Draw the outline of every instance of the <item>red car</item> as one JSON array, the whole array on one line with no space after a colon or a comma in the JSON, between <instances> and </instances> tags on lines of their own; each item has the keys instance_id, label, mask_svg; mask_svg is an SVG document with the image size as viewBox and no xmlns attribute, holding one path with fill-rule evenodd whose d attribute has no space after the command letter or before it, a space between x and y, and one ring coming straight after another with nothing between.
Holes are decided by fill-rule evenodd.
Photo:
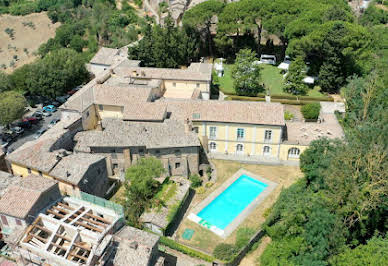
<instances>
[{"instance_id":1,"label":"red car","mask_svg":"<svg viewBox=\"0 0 388 266\"><path fill-rule=\"evenodd\" d=\"M39 122L37 118L33 117L25 117L27 118L23 119L23 122L28 122L32 124L37 124Z\"/></svg>"},{"instance_id":2,"label":"red car","mask_svg":"<svg viewBox=\"0 0 388 266\"><path fill-rule=\"evenodd\" d=\"M67 94L71 96L71 95L75 94L78 90L74 89L67 92Z\"/></svg>"}]
</instances>

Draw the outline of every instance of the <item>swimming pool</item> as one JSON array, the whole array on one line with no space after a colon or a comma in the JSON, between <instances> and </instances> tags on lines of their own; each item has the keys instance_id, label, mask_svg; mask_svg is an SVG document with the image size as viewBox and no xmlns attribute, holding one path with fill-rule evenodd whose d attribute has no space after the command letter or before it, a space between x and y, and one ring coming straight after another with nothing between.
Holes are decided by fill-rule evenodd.
<instances>
[{"instance_id":1,"label":"swimming pool","mask_svg":"<svg viewBox=\"0 0 388 266\"><path fill-rule=\"evenodd\" d=\"M261 192L265 190L268 185L244 174L243 174L209 204L196 215L220 229L224 229L247 207Z\"/></svg>"}]
</instances>

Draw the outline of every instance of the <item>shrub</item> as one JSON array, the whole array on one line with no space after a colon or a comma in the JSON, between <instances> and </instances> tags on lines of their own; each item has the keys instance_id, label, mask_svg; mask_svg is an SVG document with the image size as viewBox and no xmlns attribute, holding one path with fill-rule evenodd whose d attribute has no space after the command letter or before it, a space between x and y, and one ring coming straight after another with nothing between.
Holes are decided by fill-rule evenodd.
<instances>
[{"instance_id":1,"label":"shrub","mask_svg":"<svg viewBox=\"0 0 388 266\"><path fill-rule=\"evenodd\" d=\"M213 255L218 259L220 259L226 261L230 261L238 252L238 248L234 245L225 243L221 243L216 246L213 252Z\"/></svg>"},{"instance_id":2,"label":"shrub","mask_svg":"<svg viewBox=\"0 0 388 266\"><path fill-rule=\"evenodd\" d=\"M181 201L178 202L171 206L168 213L167 218L168 223L171 223L174 219L176 215L177 214L181 204Z\"/></svg>"},{"instance_id":3,"label":"shrub","mask_svg":"<svg viewBox=\"0 0 388 266\"><path fill-rule=\"evenodd\" d=\"M9 7L9 11L11 15L15 15L16 16L21 15L23 16L38 11L37 8L37 4L34 2L27 2L23 3L20 3L14 4Z\"/></svg>"},{"instance_id":4,"label":"shrub","mask_svg":"<svg viewBox=\"0 0 388 266\"><path fill-rule=\"evenodd\" d=\"M305 119L317 119L319 115L320 109L321 108L319 103L309 103L311 104L307 104L303 106L302 105L301 111Z\"/></svg>"},{"instance_id":5,"label":"shrub","mask_svg":"<svg viewBox=\"0 0 388 266\"><path fill-rule=\"evenodd\" d=\"M294 117L294 115L288 111L285 111L284 114L284 119L287 120L292 120Z\"/></svg>"},{"instance_id":6,"label":"shrub","mask_svg":"<svg viewBox=\"0 0 388 266\"><path fill-rule=\"evenodd\" d=\"M215 184L212 182L207 182L205 185L206 188L209 188L213 186Z\"/></svg>"},{"instance_id":7,"label":"shrub","mask_svg":"<svg viewBox=\"0 0 388 266\"><path fill-rule=\"evenodd\" d=\"M196 188L201 186L202 184L202 179L197 175L192 175L190 176L191 186L192 188Z\"/></svg>"},{"instance_id":8,"label":"shrub","mask_svg":"<svg viewBox=\"0 0 388 266\"><path fill-rule=\"evenodd\" d=\"M196 189L196 191L198 194L202 194L205 193L205 188L204 187L200 187Z\"/></svg>"},{"instance_id":9,"label":"shrub","mask_svg":"<svg viewBox=\"0 0 388 266\"><path fill-rule=\"evenodd\" d=\"M161 236L160 239L160 243L172 249L176 250L193 257L199 258L205 261L210 262L212 262L216 259L213 257L203 253L196 250L194 250L184 245L178 243L173 240L163 236Z\"/></svg>"},{"instance_id":10,"label":"shrub","mask_svg":"<svg viewBox=\"0 0 388 266\"><path fill-rule=\"evenodd\" d=\"M237 248L240 249L248 244L251 237L255 234L255 230L251 228L240 228L237 230L236 237L236 243L235 243Z\"/></svg>"}]
</instances>

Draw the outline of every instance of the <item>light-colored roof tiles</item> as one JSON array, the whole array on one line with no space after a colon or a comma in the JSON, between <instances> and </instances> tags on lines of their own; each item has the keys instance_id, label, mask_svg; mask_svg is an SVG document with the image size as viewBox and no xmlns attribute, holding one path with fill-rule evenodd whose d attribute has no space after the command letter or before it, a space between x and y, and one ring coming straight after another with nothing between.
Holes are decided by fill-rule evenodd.
<instances>
[{"instance_id":1,"label":"light-colored roof tiles","mask_svg":"<svg viewBox=\"0 0 388 266\"><path fill-rule=\"evenodd\" d=\"M51 188L56 185L56 182L50 179L42 177L30 175L22 180L16 184L10 186L4 194L0 201L0 213L15 217L21 218L25 218L31 209L38 200L43 193Z\"/></svg>"}]
</instances>

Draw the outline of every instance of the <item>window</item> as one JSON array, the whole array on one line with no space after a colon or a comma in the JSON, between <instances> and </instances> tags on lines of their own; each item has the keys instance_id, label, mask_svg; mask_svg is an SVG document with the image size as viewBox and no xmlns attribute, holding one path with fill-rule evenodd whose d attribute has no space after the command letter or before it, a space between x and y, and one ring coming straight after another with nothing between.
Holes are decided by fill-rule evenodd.
<instances>
[{"instance_id":1,"label":"window","mask_svg":"<svg viewBox=\"0 0 388 266\"><path fill-rule=\"evenodd\" d=\"M23 225L22 224L21 220L16 218L15 217L16 224L19 226Z\"/></svg>"},{"instance_id":2,"label":"window","mask_svg":"<svg viewBox=\"0 0 388 266\"><path fill-rule=\"evenodd\" d=\"M89 117L90 113L89 115L89 111L86 112L86 117Z\"/></svg>"},{"instance_id":3,"label":"window","mask_svg":"<svg viewBox=\"0 0 388 266\"><path fill-rule=\"evenodd\" d=\"M174 87L176 87L176 83L174 81L173 86Z\"/></svg>"},{"instance_id":4,"label":"window","mask_svg":"<svg viewBox=\"0 0 388 266\"><path fill-rule=\"evenodd\" d=\"M2 215L1 216L1 220L3 225L8 225L8 222L6 216Z\"/></svg>"},{"instance_id":5,"label":"window","mask_svg":"<svg viewBox=\"0 0 388 266\"><path fill-rule=\"evenodd\" d=\"M99 168L97 168L97 174L100 175L101 173L101 169Z\"/></svg>"},{"instance_id":6,"label":"window","mask_svg":"<svg viewBox=\"0 0 388 266\"><path fill-rule=\"evenodd\" d=\"M197 133L199 132L199 127L194 127L193 130L196 134Z\"/></svg>"},{"instance_id":7,"label":"window","mask_svg":"<svg viewBox=\"0 0 388 266\"><path fill-rule=\"evenodd\" d=\"M139 149L139 153L144 153L144 149Z\"/></svg>"},{"instance_id":8,"label":"window","mask_svg":"<svg viewBox=\"0 0 388 266\"><path fill-rule=\"evenodd\" d=\"M217 146L215 142L210 142L209 147L210 151L216 151Z\"/></svg>"},{"instance_id":9,"label":"window","mask_svg":"<svg viewBox=\"0 0 388 266\"><path fill-rule=\"evenodd\" d=\"M102 111L103 111L104 107L103 109L103 105L99 105L99 110Z\"/></svg>"},{"instance_id":10,"label":"window","mask_svg":"<svg viewBox=\"0 0 388 266\"><path fill-rule=\"evenodd\" d=\"M155 152L158 156L160 154L160 150L155 150Z\"/></svg>"},{"instance_id":11,"label":"window","mask_svg":"<svg viewBox=\"0 0 388 266\"><path fill-rule=\"evenodd\" d=\"M200 119L200 113L193 113L192 116L193 119Z\"/></svg>"},{"instance_id":12,"label":"window","mask_svg":"<svg viewBox=\"0 0 388 266\"><path fill-rule=\"evenodd\" d=\"M118 168L118 164L113 164L113 169L117 169Z\"/></svg>"},{"instance_id":13,"label":"window","mask_svg":"<svg viewBox=\"0 0 388 266\"><path fill-rule=\"evenodd\" d=\"M180 163L178 161L176 164L175 162L175 167L176 169L180 167Z\"/></svg>"},{"instance_id":14,"label":"window","mask_svg":"<svg viewBox=\"0 0 388 266\"><path fill-rule=\"evenodd\" d=\"M265 141L270 141L272 138L272 130L265 130Z\"/></svg>"},{"instance_id":15,"label":"window","mask_svg":"<svg viewBox=\"0 0 388 266\"><path fill-rule=\"evenodd\" d=\"M42 177L42 172L40 171L38 171L40 177L41 175Z\"/></svg>"},{"instance_id":16,"label":"window","mask_svg":"<svg viewBox=\"0 0 388 266\"><path fill-rule=\"evenodd\" d=\"M244 139L245 134L245 130L242 128L238 128L237 131L237 139L239 140Z\"/></svg>"},{"instance_id":17,"label":"window","mask_svg":"<svg viewBox=\"0 0 388 266\"><path fill-rule=\"evenodd\" d=\"M27 168L29 174L31 174L31 169L29 168Z\"/></svg>"},{"instance_id":18,"label":"window","mask_svg":"<svg viewBox=\"0 0 388 266\"><path fill-rule=\"evenodd\" d=\"M213 139L215 139L216 138L216 134L217 128L215 127L210 127L210 132L209 137Z\"/></svg>"},{"instance_id":19,"label":"window","mask_svg":"<svg viewBox=\"0 0 388 266\"><path fill-rule=\"evenodd\" d=\"M242 153L244 151L244 147L243 144L237 144L236 148L236 152L238 153Z\"/></svg>"},{"instance_id":20,"label":"window","mask_svg":"<svg viewBox=\"0 0 388 266\"><path fill-rule=\"evenodd\" d=\"M271 151L271 148L268 146L264 146L263 149L263 155L265 156L269 156Z\"/></svg>"},{"instance_id":21,"label":"window","mask_svg":"<svg viewBox=\"0 0 388 266\"><path fill-rule=\"evenodd\" d=\"M200 88L200 84L198 82L196 85L196 88Z\"/></svg>"},{"instance_id":22,"label":"window","mask_svg":"<svg viewBox=\"0 0 388 266\"><path fill-rule=\"evenodd\" d=\"M300 152L301 151L297 148L293 147L294 148L289 149L288 153L288 157L293 158L299 158Z\"/></svg>"}]
</instances>

